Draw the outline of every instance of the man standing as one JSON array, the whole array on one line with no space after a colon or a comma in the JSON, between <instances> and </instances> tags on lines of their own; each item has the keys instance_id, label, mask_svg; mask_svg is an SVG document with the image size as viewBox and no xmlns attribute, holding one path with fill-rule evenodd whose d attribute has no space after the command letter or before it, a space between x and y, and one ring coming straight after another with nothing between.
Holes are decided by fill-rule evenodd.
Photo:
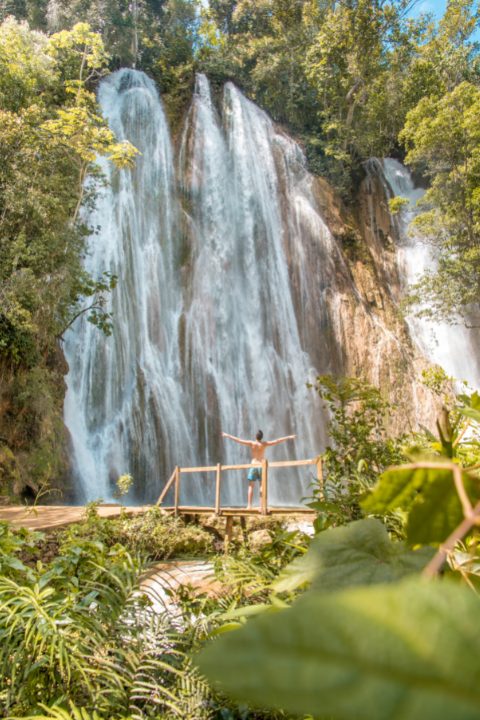
<instances>
[{"instance_id":1,"label":"man standing","mask_svg":"<svg viewBox=\"0 0 480 720\"><path fill-rule=\"evenodd\" d=\"M248 490L248 495L247 510L252 507L253 492L255 482L261 480L261 464L264 459L266 448L272 446L276 445L296 437L296 435L287 436L270 441L263 441L263 433L260 429L256 435L256 440L247 440L239 438L222 431L222 436L243 445L250 446L252 457L251 463L259 466L250 469L247 478L249 483Z\"/></svg>"}]
</instances>

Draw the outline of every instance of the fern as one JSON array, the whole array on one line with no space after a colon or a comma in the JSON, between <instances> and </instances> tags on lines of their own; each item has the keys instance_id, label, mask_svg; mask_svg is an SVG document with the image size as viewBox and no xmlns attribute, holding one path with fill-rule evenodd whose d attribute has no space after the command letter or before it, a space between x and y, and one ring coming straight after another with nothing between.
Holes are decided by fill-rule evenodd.
<instances>
[{"instance_id":1,"label":"fern","mask_svg":"<svg viewBox=\"0 0 480 720\"><path fill-rule=\"evenodd\" d=\"M187 660L188 636L184 628L176 628L167 614L154 612L151 601L141 590L139 585L143 564L121 548L107 550L100 542L93 545L94 561L85 557L85 544L71 543L65 556L37 575L32 585L25 576L23 583L6 577L0 577L0 675L1 699L8 713L43 710L46 717L80 720L112 720L115 716L137 720L147 717L208 718L208 712L202 710L202 704L209 690ZM66 699L72 702L68 711L62 708Z\"/></svg>"},{"instance_id":2,"label":"fern","mask_svg":"<svg viewBox=\"0 0 480 720\"><path fill-rule=\"evenodd\" d=\"M69 702L69 709L58 707L48 707L43 704L40 704L41 709L44 711L44 715L25 716L21 718L9 718L9 720L105 720L95 711L90 713L84 708L79 707ZM131 720L133 719L123 716L121 720ZM109 720L117 720L117 718L110 716Z\"/></svg>"}]
</instances>

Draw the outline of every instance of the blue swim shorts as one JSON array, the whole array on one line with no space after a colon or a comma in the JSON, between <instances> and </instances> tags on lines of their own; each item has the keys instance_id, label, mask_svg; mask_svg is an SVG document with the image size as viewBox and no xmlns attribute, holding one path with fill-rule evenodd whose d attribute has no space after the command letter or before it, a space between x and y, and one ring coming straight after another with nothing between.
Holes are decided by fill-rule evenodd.
<instances>
[{"instance_id":1,"label":"blue swim shorts","mask_svg":"<svg viewBox=\"0 0 480 720\"><path fill-rule=\"evenodd\" d=\"M262 473L261 466L257 466L259 467L251 467L248 473L247 479L249 482L256 481L260 481L261 479Z\"/></svg>"}]
</instances>

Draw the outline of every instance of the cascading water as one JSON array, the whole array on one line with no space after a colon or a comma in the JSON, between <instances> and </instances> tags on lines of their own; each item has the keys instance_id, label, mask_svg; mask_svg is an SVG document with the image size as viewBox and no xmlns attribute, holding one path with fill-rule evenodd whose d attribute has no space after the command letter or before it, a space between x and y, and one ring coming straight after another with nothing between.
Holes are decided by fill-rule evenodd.
<instances>
[{"instance_id":1,"label":"cascading water","mask_svg":"<svg viewBox=\"0 0 480 720\"><path fill-rule=\"evenodd\" d=\"M270 457L311 457L320 452L324 439L322 409L306 382L328 367L328 360L313 363L308 351L313 344L313 329L304 318L310 264L304 232L313 233L326 269L336 260L342 265L339 251L314 206L303 157L295 143L276 131L270 118L228 83L224 91L223 126L212 104L207 79L200 75L181 139L177 189L168 130L156 90L145 74L122 69L102 83L98 97L104 114L118 138L130 140L142 153L133 170L116 171L105 161L101 165L108 181L88 222L99 230L91 239L86 268L95 276L106 270L119 276L110 300L114 323L114 334L107 339L83 317L66 342L66 355L70 368L64 418L71 433L75 466L84 499L109 496L114 479L127 471L134 476L137 499L152 501L175 466L248 461L248 450L220 439L221 430L251 438L259 426L268 438L295 432L299 436L294 446L279 446ZM308 474L281 476L272 472L269 500L273 503L296 503L306 492ZM183 501L213 504L213 488L204 477L190 477ZM245 503L245 480L237 475L225 482L223 502ZM313 282L329 295L332 281L323 286L317 275ZM322 345L317 330L315 346Z\"/></svg>"},{"instance_id":2,"label":"cascading water","mask_svg":"<svg viewBox=\"0 0 480 720\"><path fill-rule=\"evenodd\" d=\"M208 462L215 461L223 454L219 444L220 427L241 436L251 437L253 428L261 426L267 437L294 431L299 435L293 452L304 458L320 449L322 423L312 392L305 387L306 380L315 376L310 359L301 344L288 273L278 172L273 148L280 138L268 117L230 84L225 87L223 110L225 135L212 103L206 78L199 75L193 103L183 136L180 155L182 186L189 200L192 234L192 271L186 291L185 326L185 357L188 392L197 399L192 424L208 453ZM300 477L293 483L291 471L287 482L277 471L272 477L270 493L273 502L299 502ZM227 442L223 453L229 463L245 460L245 451ZM233 478L229 481L230 500L241 497L241 485ZM274 457L292 457L292 447L278 447Z\"/></svg>"},{"instance_id":3,"label":"cascading water","mask_svg":"<svg viewBox=\"0 0 480 720\"><path fill-rule=\"evenodd\" d=\"M99 99L104 115L119 139L128 139L141 151L133 169L118 171L105 160L99 162L107 183L98 185L96 209L85 219L95 231L90 239L85 268L96 278L106 270L119 278L108 302L115 329L107 338L82 315L67 336L65 353L69 366L64 420L70 431L79 500L111 497L116 477L129 471L135 478L135 501L153 502L175 465L234 464L249 460L248 450L221 437L221 430L249 438L261 427L267 439L296 432L296 444L277 446L270 459L314 457L325 445L325 417L320 401L305 384L319 373L360 374L381 387L394 388L402 372L402 390L397 399L400 414L403 401L422 422L434 408L415 382L420 354L412 349L406 327L398 318L398 271L385 242L393 222L385 210L380 218L385 231L379 232L376 211L392 193L407 196L413 204L400 222L401 243L396 255L405 286L432 260L428 249L406 233L418 193L404 167L392 160L367 165L368 178L378 178L377 191L367 183L365 224L370 230L371 265L348 263L318 209L326 191L308 171L300 147L276 128L268 116L230 84L225 85L221 115L212 102L207 78L198 75L193 101L180 136L177 162L159 96L152 81L139 71L120 70L100 84ZM422 353L445 367L446 371L477 385L480 375L467 330L436 325L411 318L408 322L411 335ZM295 504L308 492L309 474L273 471L270 477L269 501L274 504ZM182 502L213 505L214 476L188 475L182 489ZM245 504L245 474L233 473L223 482L222 503ZM380 278L381 291L371 287ZM450 352L453 337L457 353Z\"/></svg>"},{"instance_id":4,"label":"cascading water","mask_svg":"<svg viewBox=\"0 0 480 720\"><path fill-rule=\"evenodd\" d=\"M152 499L149 483L159 477L159 459L162 472L178 463L178 449L182 447L182 463L193 462L194 447L184 410L185 403L180 376L182 372L177 329L182 306L175 246L178 217L172 151L168 129L155 85L144 74L122 69L100 84L99 99L103 113L119 139L129 139L140 151L134 170L116 171L106 160L100 163L108 185L100 191L95 212L87 220L98 231L91 239L85 267L95 276L106 270L118 276L118 289L111 293L109 308L114 318L115 330L111 337L105 337L83 317L67 339L65 353L70 369L67 379L68 389L65 404L65 422L71 434L76 472L82 499L111 496L111 484L121 473L132 472L140 495Z\"/></svg>"},{"instance_id":5,"label":"cascading water","mask_svg":"<svg viewBox=\"0 0 480 720\"><path fill-rule=\"evenodd\" d=\"M462 325L448 325L442 322L434 322L428 319L411 316L407 320L412 338L424 355L431 361L440 365L451 376L459 380L466 380L475 388L480 388L480 368L476 347L477 343L471 331ZM420 188L416 188L408 170L396 160L388 158L382 161L383 174L388 185L385 194L404 197L411 202L403 212L400 221L400 235L402 242L397 249L398 264L405 288L417 281L425 271L435 265L435 257L434 248L422 241L419 237L409 233L409 226L418 211L415 205L425 192Z\"/></svg>"}]
</instances>

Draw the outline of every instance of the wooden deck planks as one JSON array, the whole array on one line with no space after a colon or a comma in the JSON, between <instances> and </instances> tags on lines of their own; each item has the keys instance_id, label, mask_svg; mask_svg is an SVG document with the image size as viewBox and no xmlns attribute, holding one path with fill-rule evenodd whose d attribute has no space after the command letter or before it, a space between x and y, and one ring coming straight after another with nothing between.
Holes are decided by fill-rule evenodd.
<instances>
[{"instance_id":1,"label":"wooden deck planks","mask_svg":"<svg viewBox=\"0 0 480 720\"><path fill-rule=\"evenodd\" d=\"M85 516L85 506L55 506L37 506L33 507L23 506L0 506L0 521L7 521L15 527L24 527L33 530L45 530L63 527L76 522L80 522ZM122 508L116 504L106 504L98 506L97 511L100 516L106 518L119 516ZM149 506L125 507L126 514L133 515L145 512Z\"/></svg>"},{"instance_id":2,"label":"wooden deck planks","mask_svg":"<svg viewBox=\"0 0 480 720\"><path fill-rule=\"evenodd\" d=\"M15 527L23 527L33 530L46 530L64 527L83 520L85 516L85 506L38 506L34 507L16 506L0 507L0 522L7 521ZM212 515L216 514L227 517L259 517L262 513L261 508L256 507L251 509L244 507L223 507L216 512L216 507L178 506L177 515ZM291 516L300 515L310 517L315 515L314 511L305 507L273 507L269 506L267 515L272 516ZM100 505L97 509L99 515L104 518L120 516L121 505ZM125 511L129 516L143 513L152 506L138 506L136 507L126 507ZM168 514L175 513L175 506L162 506L161 510Z\"/></svg>"}]
</instances>

